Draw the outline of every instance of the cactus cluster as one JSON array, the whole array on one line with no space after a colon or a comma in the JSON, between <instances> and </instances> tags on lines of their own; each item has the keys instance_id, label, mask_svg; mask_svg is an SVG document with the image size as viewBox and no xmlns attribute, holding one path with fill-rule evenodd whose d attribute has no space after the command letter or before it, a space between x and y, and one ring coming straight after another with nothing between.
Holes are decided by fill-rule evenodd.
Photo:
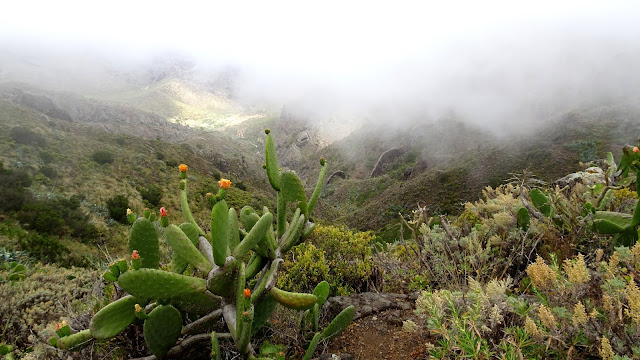
<instances>
[{"instance_id":1,"label":"cactus cluster","mask_svg":"<svg viewBox=\"0 0 640 360\"><path fill-rule=\"evenodd\" d=\"M325 159L320 159L321 168L316 187L308 201L302 183L294 171L282 171L279 167L272 135L266 129L266 171L271 185L277 192L277 209L274 216L265 206L260 216L252 207L241 208L239 216L235 209L228 207L224 197L231 183L223 178L211 212L211 232L207 235L193 217L187 201L187 165L180 165L180 194L182 211L186 222L178 226L168 223L166 209L160 209L159 227L154 223L155 215L149 212L136 219L133 213L127 215L132 224L129 238L130 262L119 260L110 265L103 276L129 294L106 306L95 314L88 329L74 334L60 331L52 342L60 349L74 349L91 339L110 339L134 323L143 323L143 333L149 351L158 358L168 355L181 337L198 336L211 329L212 324L222 318L226 324L229 333L211 333L211 359L220 359L219 340L231 338L244 359L255 359L256 354L250 339L267 321L278 304L288 308L303 311L302 325L312 329L315 334L308 347L304 359L310 359L320 341L334 337L347 327L353 318L354 308L350 307L344 310L321 332L318 325L318 314L329 293L329 285L325 282L319 284L313 294L287 292L275 286L283 255L310 235L316 225L309 219L321 191L326 168ZM170 265L160 267L159 239L161 235L173 251ZM287 214L288 204L297 207L290 218ZM190 265L194 275L183 274ZM194 322L184 326L186 315Z\"/></svg>"},{"instance_id":2,"label":"cactus cluster","mask_svg":"<svg viewBox=\"0 0 640 360\"><path fill-rule=\"evenodd\" d=\"M614 242L617 245L631 246L638 241L640 233L640 201L638 201L634 210L633 214L629 214L607 211L595 211L594 222L594 227L599 233L614 235ZM640 152L637 147L625 146L623 152L620 162L615 173L620 176L619 187L607 186L611 188L603 190L601 201L606 201L607 196L611 197L610 193L613 189L630 185L635 179L636 185L636 192L640 175ZM616 167L612 156L608 156L609 170L606 175L614 174L612 170Z\"/></svg>"}]
</instances>

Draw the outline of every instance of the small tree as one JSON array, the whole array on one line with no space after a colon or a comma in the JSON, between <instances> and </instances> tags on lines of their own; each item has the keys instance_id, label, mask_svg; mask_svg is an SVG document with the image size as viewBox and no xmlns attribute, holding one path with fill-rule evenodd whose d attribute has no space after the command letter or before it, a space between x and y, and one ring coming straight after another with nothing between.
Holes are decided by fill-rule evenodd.
<instances>
[{"instance_id":1,"label":"small tree","mask_svg":"<svg viewBox=\"0 0 640 360\"><path fill-rule=\"evenodd\" d=\"M99 150L95 152L91 155L91 159L97 163L102 165L107 164L111 164L114 160L114 156L111 152L104 150Z\"/></svg>"},{"instance_id":2,"label":"small tree","mask_svg":"<svg viewBox=\"0 0 640 360\"><path fill-rule=\"evenodd\" d=\"M122 195L115 195L107 200L106 204L109 213L109 217L110 217L117 221L121 223L127 223L127 210L129 207L128 199Z\"/></svg>"},{"instance_id":3,"label":"small tree","mask_svg":"<svg viewBox=\"0 0 640 360\"><path fill-rule=\"evenodd\" d=\"M154 185L144 188L138 188L138 190L141 195L142 199L149 203L150 207L158 207L163 196L163 191L158 187Z\"/></svg>"}]
</instances>

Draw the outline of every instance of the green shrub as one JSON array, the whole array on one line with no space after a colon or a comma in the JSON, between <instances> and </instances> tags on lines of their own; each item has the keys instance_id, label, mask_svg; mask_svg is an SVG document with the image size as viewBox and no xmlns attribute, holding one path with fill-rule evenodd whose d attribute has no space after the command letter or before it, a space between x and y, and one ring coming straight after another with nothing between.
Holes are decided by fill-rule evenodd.
<instances>
[{"instance_id":1,"label":"green shrub","mask_svg":"<svg viewBox=\"0 0 640 360\"><path fill-rule=\"evenodd\" d=\"M29 252L30 257L32 257L38 260L49 263L61 263L65 264L69 262L64 258L71 251L59 241L55 236L43 235L33 232L29 232L18 235L18 243L21 249Z\"/></svg>"},{"instance_id":2,"label":"green shrub","mask_svg":"<svg viewBox=\"0 0 640 360\"><path fill-rule=\"evenodd\" d=\"M318 225L306 243L298 246L292 255L287 256L283 265L283 274L279 279L278 285L290 291L308 292L312 291L316 284L308 277L309 282L300 280L300 277L317 276L321 279L325 279L331 286L332 295L345 295L369 290L369 282L374 270L374 263L370 256L370 243L372 239L372 234L368 232L354 232L345 228L330 226Z\"/></svg>"},{"instance_id":3,"label":"green shrub","mask_svg":"<svg viewBox=\"0 0 640 360\"><path fill-rule=\"evenodd\" d=\"M64 232L64 228L65 222L59 208L56 208L52 202L46 203L37 203L26 204L17 214L17 218L26 228L47 234L62 235Z\"/></svg>"},{"instance_id":4,"label":"green shrub","mask_svg":"<svg viewBox=\"0 0 640 360\"><path fill-rule=\"evenodd\" d=\"M13 170L5 169L0 162L0 210L9 211L18 211L30 197L25 188L30 186L32 183L32 179L26 171L22 170Z\"/></svg>"},{"instance_id":5,"label":"green shrub","mask_svg":"<svg viewBox=\"0 0 640 360\"><path fill-rule=\"evenodd\" d=\"M293 249L292 256L288 256L283 264L283 271L278 280L278 286L288 291L305 292L309 292L313 290L318 283L329 278L329 266L326 260L324 251L309 243L303 243Z\"/></svg>"},{"instance_id":6,"label":"green shrub","mask_svg":"<svg viewBox=\"0 0 640 360\"><path fill-rule=\"evenodd\" d=\"M114 155L110 151L102 150L97 150L99 151L96 151L91 155L91 159L95 162L102 165L106 164L110 164L113 163L114 159Z\"/></svg>"},{"instance_id":7,"label":"green shrub","mask_svg":"<svg viewBox=\"0 0 640 360\"><path fill-rule=\"evenodd\" d=\"M127 210L129 207L128 199L123 195L118 194L112 197L107 200L106 204L109 215L109 217L119 222L124 224L128 223L127 218Z\"/></svg>"},{"instance_id":8,"label":"green shrub","mask_svg":"<svg viewBox=\"0 0 640 360\"><path fill-rule=\"evenodd\" d=\"M41 160L44 164L48 164L54 161L55 157L55 156L51 151L47 150L42 150L39 152L39 156Z\"/></svg>"},{"instance_id":9,"label":"green shrub","mask_svg":"<svg viewBox=\"0 0 640 360\"><path fill-rule=\"evenodd\" d=\"M22 126L18 126L11 129L11 138L17 143L21 144L30 145L43 146L46 142L43 136L28 128Z\"/></svg>"},{"instance_id":10,"label":"green shrub","mask_svg":"<svg viewBox=\"0 0 640 360\"><path fill-rule=\"evenodd\" d=\"M152 185L145 188L137 188L143 200L150 205L147 207L159 207L161 200L163 196L163 192L158 186Z\"/></svg>"},{"instance_id":11,"label":"green shrub","mask_svg":"<svg viewBox=\"0 0 640 360\"><path fill-rule=\"evenodd\" d=\"M41 166L39 170L43 175L52 180L58 178L58 173L56 169L50 166Z\"/></svg>"}]
</instances>

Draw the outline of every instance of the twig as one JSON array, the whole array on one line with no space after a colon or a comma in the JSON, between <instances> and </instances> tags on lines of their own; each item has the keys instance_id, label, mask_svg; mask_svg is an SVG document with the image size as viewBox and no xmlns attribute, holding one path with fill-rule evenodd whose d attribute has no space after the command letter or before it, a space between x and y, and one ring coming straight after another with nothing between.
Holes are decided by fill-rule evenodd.
<instances>
[{"instance_id":1,"label":"twig","mask_svg":"<svg viewBox=\"0 0 640 360\"><path fill-rule=\"evenodd\" d=\"M195 333L193 332L198 332L211 323L219 319L222 315L222 310L218 309L207 315L206 315L199 319L185 326L182 331L182 334L186 334L189 335Z\"/></svg>"},{"instance_id":2,"label":"twig","mask_svg":"<svg viewBox=\"0 0 640 360\"><path fill-rule=\"evenodd\" d=\"M166 356L169 358L173 357L177 357L183 353L184 351L200 342L207 341L211 339L211 333L205 333L191 336L183 340L175 346L170 349ZM216 337L219 339L227 339L231 338L231 334L227 333L216 333ZM150 356L137 358L133 360L157 360L157 358L154 354Z\"/></svg>"}]
</instances>

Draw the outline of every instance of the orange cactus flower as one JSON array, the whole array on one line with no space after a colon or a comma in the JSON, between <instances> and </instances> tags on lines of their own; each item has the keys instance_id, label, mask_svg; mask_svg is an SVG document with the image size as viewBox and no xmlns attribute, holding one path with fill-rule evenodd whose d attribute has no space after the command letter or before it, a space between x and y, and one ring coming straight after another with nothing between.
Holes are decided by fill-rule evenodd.
<instances>
[{"instance_id":1,"label":"orange cactus flower","mask_svg":"<svg viewBox=\"0 0 640 360\"><path fill-rule=\"evenodd\" d=\"M250 298L251 294L251 290L247 288L245 288L243 294L246 299Z\"/></svg>"},{"instance_id":2,"label":"orange cactus flower","mask_svg":"<svg viewBox=\"0 0 640 360\"><path fill-rule=\"evenodd\" d=\"M160 216L162 217L166 217L168 214L168 212L165 207L161 207L159 211L160 212Z\"/></svg>"},{"instance_id":3,"label":"orange cactus flower","mask_svg":"<svg viewBox=\"0 0 640 360\"><path fill-rule=\"evenodd\" d=\"M135 304L134 307L136 313L138 313L143 310L141 306L139 304Z\"/></svg>"},{"instance_id":4,"label":"orange cactus flower","mask_svg":"<svg viewBox=\"0 0 640 360\"><path fill-rule=\"evenodd\" d=\"M137 250L133 250L132 254L131 255L132 260L137 260L141 257L140 256Z\"/></svg>"},{"instance_id":5,"label":"orange cactus flower","mask_svg":"<svg viewBox=\"0 0 640 360\"><path fill-rule=\"evenodd\" d=\"M638 147L634 147L633 150L633 152L637 154L640 150Z\"/></svg>"},{"instance_id":6,"label":"orange cactus flower","mask_svg":"<svg viewBox=\"0 0 640 360\"><path fill-rule=\"evenodd\" d=\"M188 169L188 166L185 164L180 164L179 167L179 171L183 173L186 173Z\"/></svg>"},{"instance_id":7,"label":"orange cactus flower","mask_svg":"<svg viewBox=\"0 0 640 360\"><path fill-rule=\"evenodd\" d=\"M225 189L229 189L229 188L231 185L231 181L227 179L220 179L219 184L221 188Z\"/></svg>"}]
</instances>

